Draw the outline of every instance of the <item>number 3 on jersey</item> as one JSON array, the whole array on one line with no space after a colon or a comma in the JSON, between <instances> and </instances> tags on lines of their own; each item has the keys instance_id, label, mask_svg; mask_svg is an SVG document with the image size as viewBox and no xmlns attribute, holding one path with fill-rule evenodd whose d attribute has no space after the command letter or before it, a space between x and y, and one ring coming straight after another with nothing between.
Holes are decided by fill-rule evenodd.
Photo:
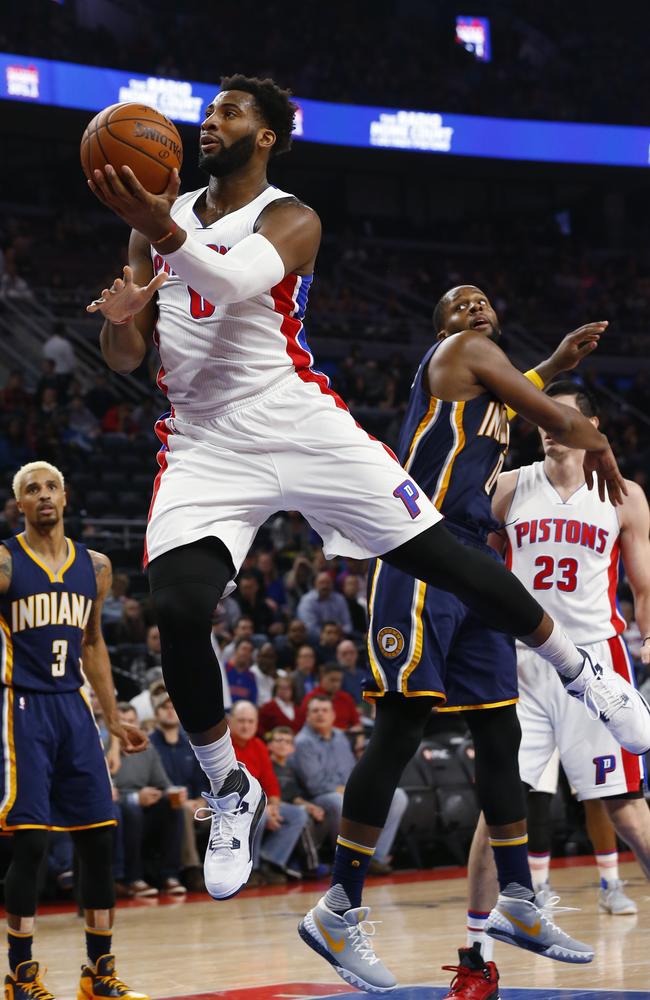
<instances>
[{"instance_id":1,"label":"number 3 on jersey","mask_svg":"<svg viewBox=\"0 0 650 1000\"><path fill-rule=\"evenodd\" d=\"M559 591L574 592L577 587L578 560L570 557L563 558L556 561L550 556L543 555L536 558L534 565L540 571L534 576L533 586L534 590L549 590L555 585Z\"/></svg>"},{"instance_id":2,"label":"number 3 on jersey","mask_svg":"<svg viewBox=\"0 0 650 1000\"><path fill-rule=\"evenodd\" d=\"M54 659L51 665L52 677L62 677L65 673L68 649L68 640L54 640L52 644L52 655Z\"/></svg>"}]
</instances>

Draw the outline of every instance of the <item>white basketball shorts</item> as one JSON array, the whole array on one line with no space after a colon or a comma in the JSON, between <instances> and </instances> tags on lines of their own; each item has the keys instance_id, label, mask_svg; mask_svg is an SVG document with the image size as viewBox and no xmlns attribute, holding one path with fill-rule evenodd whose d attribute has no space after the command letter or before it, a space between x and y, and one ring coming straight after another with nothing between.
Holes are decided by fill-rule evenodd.
<instances>
[{"instance_id":1,"label":"white basketball shorts","mask_svg":"<svg viewBox=\"0 0 650 1000\"><path fill-rule=\"evenodd\" d=\"M442 519L440 514L387 448L359 427L339 397L328 387L327 378L310 373L308 382L293 372L259 394L207 418L188 419L175 415L160 419L155 430L163 445L158 457L160 469L155 482L146 537L145 564L169 550L208 536L216 536L228 547L237 573L261 524L279 510L299 510L322 538L326 558L338 555L364 559L389 552Z\"/></svg>"},{"instance_id":2,"label":"white basketball shorts","mask_svg":"<svg viewBox=\"0 0 650 1000\"><path fill-rule=\"evenodd\" d=\"M618 795L637 790L645 776L643 759L621 748L601 722L590 718L583 703L567 694L554 668L532 650L517 646L519 693L517 710L522 732L519 761L522 780L538 791L550 791L544 772L557 746L562 766L580 801ZM634 685L634 674L623 638L617 637L584 646L594 663L598 663L606 670L613 670Z\"/></svg>"}]
</instances>

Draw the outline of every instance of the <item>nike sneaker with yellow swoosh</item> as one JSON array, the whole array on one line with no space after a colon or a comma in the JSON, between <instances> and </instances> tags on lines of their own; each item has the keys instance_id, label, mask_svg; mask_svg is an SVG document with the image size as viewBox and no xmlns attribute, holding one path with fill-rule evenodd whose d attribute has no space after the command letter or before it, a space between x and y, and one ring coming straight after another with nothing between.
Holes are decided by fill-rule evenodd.
<instances>
[{"instance_id":1,"label":"nike sneaker with yellow swoosh","mask_svg":"<svg viewBox=\"0 0 650 1000\"><path fill-rule=\"evenodd\" d=\"M491 937L555 960L570 963L587 963L592 961L594 953L590 946L573 938L557 926L550 918L547 911L542 910L534 902L500 894L496 906L491 912L486 924L485 931Z\"/></svg>"},{"instance_id":2,"label":"nike sneaker with yellow swoosh","mask_svg":"<svg viewBox=\"0 0 650 1000\"><path fill-rule=\"evenodd\" d=\"M305 943L331 964L337 973L349 984L367 992L384 993L391 992L398 985L395 978L375 954L371 938L375 933L376 921L368 921L369 907L350 908L342 915L333 912L325 905L324 896L306 915L298 926L298 933Z\"/></svg>"}]
</instances>

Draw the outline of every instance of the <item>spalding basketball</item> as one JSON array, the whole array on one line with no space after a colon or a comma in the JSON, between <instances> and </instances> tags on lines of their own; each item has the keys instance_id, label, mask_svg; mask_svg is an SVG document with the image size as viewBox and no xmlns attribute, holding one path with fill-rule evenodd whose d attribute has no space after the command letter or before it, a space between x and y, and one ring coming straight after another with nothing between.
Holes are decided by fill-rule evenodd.
<instances>
[{"instance_id":1,"label":"spalding basketball","mask_svg":"<svg viewBox=\"0 0 650 1000\"><path fill-rule=\"evenodd\" d=\"M135 103L118 103L106 108L93 118L83 133L80 150L81 162L86 177L92 180L92 171L110 164L118 171L124 165L129 166L145 189L154 194L160 194L166 188L172 168L181 168L183 156L182 142L179 133L171 120L154 108Z\"/></svg>"}]
</instances>

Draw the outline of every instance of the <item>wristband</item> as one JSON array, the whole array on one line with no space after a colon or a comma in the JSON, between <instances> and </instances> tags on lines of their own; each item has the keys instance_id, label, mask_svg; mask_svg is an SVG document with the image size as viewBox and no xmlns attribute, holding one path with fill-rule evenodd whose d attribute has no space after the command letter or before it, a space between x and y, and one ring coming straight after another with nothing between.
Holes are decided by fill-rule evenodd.
<instances>
[{"instance_id":1,"label":"wristband","mask_svg":"<svg viewBox=\"0 0 650 1000\"><path fill-rule=\"evenodd\" d=\"M119 322L114 321L110 321L113 326L119 326L126 325L132 321L134 317L134 314L131 314L123 320Z\"/></svg>"},{"instance_id":2,"label":"wristband","mask_svg":"<svg viewBox=\"0 0 650 1000\"><path fill-rule=\"evenodd\" d=\"M172 227L165 235L160 238L153 241L153 246L158 246L165 242L173 236L179 229L178 225L174 222L172 222Z\"/></svg>"},{"instance_id":3,"label":"wristband","mask_svg":"<svg viewBox=\"0 0 650 1000\"><path fill-rule=\"evenodd\" d=\"M524 377L527 379L540 390L544 390L544 381L535 369L532 369L524 373ZM506 407L507 419L510 421L517 415L515 410L508 406Z\"/></svg>"},{"instance_id":4,"label":"wristband","mask_svg":"<svg viewBox=\"0 0 650 1000\"><path fill-rule=\"evenodd\" d=\"M645 637L642 642L642 646L646 644L649 640L650 642L650 635L649 635Z\"/></svg>"}]
</instances>

